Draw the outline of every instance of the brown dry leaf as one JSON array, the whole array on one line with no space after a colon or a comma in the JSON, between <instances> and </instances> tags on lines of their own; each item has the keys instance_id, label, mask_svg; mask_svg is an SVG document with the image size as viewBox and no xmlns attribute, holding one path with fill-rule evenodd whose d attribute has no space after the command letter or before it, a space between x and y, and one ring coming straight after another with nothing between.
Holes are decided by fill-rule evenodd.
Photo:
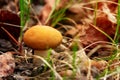
<instances>
[{"instance_id":1,"label":"brown dry leaf","mask_svg":"<svg viewBox=\"0 0 120 80\"><path fill-rule=\"evenodd\" d=\"M3 39L11 40L9 36L8 37L8 33L7 35L6 32L1 29L1 27L3 27L17 40L18 39L20 32L20 26L19 28L20 23L20 19L18 15L12 12L7 10L1 9L0 11L0 34L3 34L1 35L0 36L0 38L5 38ZM17 25L18 26L13 26L13 25ZM8 25L9 24L11 25Z\"/></svg>"},{"instance_id":2,"label":"brown dry leaf","mask_svg":"<svg viewBox=\"0 0 120 80\"><path fill-rule=\"evenodd\" d=\"M84 36L80 36L81 44L82 42L84 46L86 46L95 42L100 41L108 41L108 38L103 34L91 26L86 30L86 34Z\"/></svg>"},{"instance_id":3,"label":"brown dry leaf","mask_svg":"<svg viewBox=\"0 0 120 80\"><path fill-rule=\"evenodd\" d=\"M117 11L116 12L117 8L117 4L113 3L118 1L117 0L113 0L113 2L112 3L105 1L107 2L98 2L98 7L96 15L97 16L96 19L96 27L97 27L106 33L113 38L114 36L115 31L116 27L116 22L117 20L115 15ZM69 11L71 12L67 13L67 17L68 17L74 20L76 23L81 24L81 23L84 24L94 24L94 12L93 10L95 9L95 5L94 3L92 4L85 5L87 4L83 3L77 4L79 3L75 4L73 4L69 9ZM73 36L74 35L78 32L76 31L79 31L80 39L81 41L85 46L98 41L109 41L109 39L102 33L97 30L91 26L89 26L89 28L83 30L85 31L83 31L85 35L80 35L82 34L79 28L78 30L73 29L66 33ZM74 33L71 32L74 31Z\"/></svg>"},{"instance_id":4,"label":"brown dry leaf","mask_svg":"<svg viewBox=\"0 0 120 80\"><path fill-rule=\"evenodd\" d=\"M78 29L74 28L72 28L66 32L65 35L66 36L73 37L78 33Z\"/></svg>"},{"instance_id":5,"label":"brown dry leaf","mask_svg":"<svg viewBox=\"0 0 120 80\"><path fill-rule=\"evenodd\" d=\"M0 37L0 51L5 52L14 50L13 49L13 48L12 44L8 41L4 39L1 39Z\"/></svg>"},{"instance_id":6,"label":"brown dry leaf","mask_svg":"<svg viewBox=\"0 0 120 80\"><path fill-rule=\"evenodd\" d=\"M103 8L104 5L107 5L111 13L116 13L117 12L118 0L111 0L111 2L107 1L109 2L105 1L107 2L98 2L98 8L99 10Z\"/></svg>"},{"instance_id":7,"label":"brown dry leaf","mask_svg":"<svg viewBox=\"0 0 120 80\"><path fill-rule=\"evenodd\" d=\"M114 35L116 27L116 26L117 25L109 20L107 15L103 13L104 14L100 14L97 18L96 20L96 24L98 27L109 35L111 36Z\"/></svg>"},{"instance_id":8,"label":"brown dry leaf","mask_svg":"<svg viewBox=\"0 0 120 80\"><path fill-rule=\"evenodd\" d=\"M87 15L85 15L86 13L84 8L84 4L83 6L84 3L76 3L72 5L71 5L68 10L72 13L77 14L78 15L79 13L79 16L83 17Z\"/></svg>"},{"instance_id":9,"label":"brown dry leaf","mask_svg":"<svg viewBox=\"0 0 120 80\"><path fill-rule=\"evenodd\" d=\"M82 36L86 34L85 31L87 28L88 27L83 25L77 24L76 27L73 27L65 33L66 36L75 37L77 34L78 32L80 37L81 36Z\"/></svg>"},{"instance_id":10,"label":"brown dry leaf","mask_svg":"<svg viewBox=\"0 0 120 80\"><path fill-rule=\"evenodd\" d=\"M103 60L99 61L91 60L91 66L94 67L95 67L100 70L104 69L107 65L107 62Z\"/></svg>"},{"instance_id":11,"label":"brown dry leaf","mask_svg":"<svg viewBox=\"0 0 120 80\"><path fill-rule=\"evenodd\" d=\"M4 77L8 76L13 73L15 66L15 62L13 56L12 58L12 53L10 52L5 52L7 53L2 53L4 54L0 55L0 77Z\"/></svg>"},{"instance_id":12,"label":"brown dry leaf","mask_svg":"<svg viewBox=\"0 0 120 80\"><path fill-rule=\"evenodd\" d=\"M116 23L117 20L115 16L115 13L117 13L117 5L115 4L113 4L100 2L98 4L98 9L102 11L102 12L99 13L102 14L106 14L108 18L111 22ZM100 14L98 13L97 13L98 15ZM109 5L108 6L108 4L109 4ZM112 5L114 6L111 6Z\"/></svg>"},{"instance_id":13,"label":"brown dry leaf","mask_svg":"<svg viewBox=\"0 0 120 80\"><path fill-rule=\"evenodd\" d=\"M98 9L102 11L98 12L100 11L97 12L96 23L96 27L97 27L102 30L102 31L106 33L111 37L112 37L113 39L116 28L116 18L111 11L107 3L99 3L98 8ZM95 42L100 41L109 41L109 39L102 33L97 30L91 26L89 26L89 27L86 31L86 35L81 37L80 36L81 41L84 45L88 45ZM91 23L94 24L94 22Z\"/></svg>"}]
</instances>

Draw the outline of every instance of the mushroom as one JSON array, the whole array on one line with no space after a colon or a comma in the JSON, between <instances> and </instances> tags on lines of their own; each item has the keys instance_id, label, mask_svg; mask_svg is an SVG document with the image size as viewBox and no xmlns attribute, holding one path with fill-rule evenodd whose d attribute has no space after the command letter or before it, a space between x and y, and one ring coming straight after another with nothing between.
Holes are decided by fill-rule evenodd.
<instances>
[{"instance_id":1,"label":"mushroom","mask_svg":"<svg viewBox=\"0 0 120 80\"><path fill-rule=\"evenodd\" d=\"M52 27L48 26L34 25L36 26L34 26L30 28L24 33L23 40L24 42L27 46L32 48L33 50L34 48L34 55L40 56L44 58L47 56L47 50L51 48L55 48L62 42L62 38L63 38L61 33L56 29ZM33 59L33 63L38 64L36 65L40 65L41 63L41 61L37 59Z\"/></svg>"}]
</instances>

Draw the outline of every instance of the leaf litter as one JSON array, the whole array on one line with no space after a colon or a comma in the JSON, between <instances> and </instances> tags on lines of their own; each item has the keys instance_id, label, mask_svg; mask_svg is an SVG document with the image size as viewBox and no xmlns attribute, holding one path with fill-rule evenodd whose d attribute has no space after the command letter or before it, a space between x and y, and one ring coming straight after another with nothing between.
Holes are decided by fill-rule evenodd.
<instances>
[{"instance_id":1,"label":"leaf litter","mask_svg":"<svg viewBox=\"0 0 120 80\"><path fill-rule=\"evenodd\" d=\"M55 12L67 6L64 5L69 5L66 10L64 14L65 14L64 19L58 22L54 27L59 30L60 30L63 35L63 39L62 44L55 49L50 50L50 54L51 56L47 59L33 55L33 50L24 44L24 41L22 44L22 53L19 52L19 45L15 46L15 44L13 40L9 35L10 34L17 40L18 40L20 31L20 20L17 13L15 14L11 11L7 9L10 9L11 4L7 5L5 5L11 2L15 5L17 4L12 0L11 1L7 3L3 1L5 4L1 6L0 13L0 27L4 27L9 33L9 34L3 31L5 30L0 31L2 37L0 37L0 46L1 56L0 54L1 59L0 63L3 68L1 66L0 72L1 80L55 80L96 80L94 79L103 80L118 80L120 79L119 72L120 74L119 67L120 64L119 59L119 44L116 44L112 43L109 37L114 38L117 22L117 11L118 1L116 0L98 0L100 1L93 0L89 1L89 0L80 1L74 0L70 3L69 4L69 0L63 0L56 6L53 15L58 12ZM46 24L45 22L46 20L49 16L54 4L55 4L55 0L49 1L50 0L45 0L44 2L45 4L41 7L43 8L39 8L40 12L36 15L42 24ZM38 67L33 65L33 57L35 57L40 59L45 63ZM58 20L50 18L47 24L47 25L51 25L52 20ZM33 20L33 24L26 23L28 28L29 26L36 24ZM16 6L12 6L16 13L19 7L16 8ZM97 10L95 10L96 6L95 6L97 3ZM24 56L18 54L21 54L24 53ZM34 14L32 11L30 12ZM4 72L8 72L7 74ZM107 34L108 36L104 35ZM34 7L33 10L35 9Z\"/></svg>"}]
</instances>

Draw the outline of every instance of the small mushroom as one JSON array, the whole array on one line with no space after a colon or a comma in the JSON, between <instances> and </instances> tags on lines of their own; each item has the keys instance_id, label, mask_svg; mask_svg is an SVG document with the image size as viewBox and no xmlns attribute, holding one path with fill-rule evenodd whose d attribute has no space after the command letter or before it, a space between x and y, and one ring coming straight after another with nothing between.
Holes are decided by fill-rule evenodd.
<instances>
[{"instance_id":1,"label":"small mushroom","mask_svg":"<svg viewBox=\"0 0 120 80\"><path fill-rule=\"evenodd\" d=\"M71 70L63 70L58 73L63 77L71 77L73 75L73 71Z\"/></svg>"},{"instance_id":2,"label":"small mushroom","mask_svg":"<svg viewBox=\"0 0 120 80\"><path fill-rule=\"evenodd\" d=\"M62 38L63 38L61 34L57 29L47 26L35 25L37 26L34 26L30 28L24 33L23 40L24 42L27 46L32 48L33 50L34 48L34 55L40 56L44 58L47 56L47 50L51 48L55 48L62 42ZM37 59L34 59L33 62L34 63L38 65L42 64L41 63L41 61Z\"/></svg>"}]
</instances>

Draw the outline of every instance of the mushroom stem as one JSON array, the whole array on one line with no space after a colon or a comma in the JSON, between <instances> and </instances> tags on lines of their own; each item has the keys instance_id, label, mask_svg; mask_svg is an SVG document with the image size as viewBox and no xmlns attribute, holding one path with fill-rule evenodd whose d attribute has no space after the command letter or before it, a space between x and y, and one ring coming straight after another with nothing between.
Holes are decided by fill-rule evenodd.
<instances>
[{"instance_id":1,"label":"mushroom stem","mask_svg":"<svg viewBox=\"0 0 120 80\"><path fill-rule=\"evenodd\" d=\"M39 56L45 58L47 57L47 52L48 54L47 50L34 50L34 55ZM35 66L39 66L44 62L38 58L34 58L33 61L33 63Z\"/></svg>"}]
</instances>

